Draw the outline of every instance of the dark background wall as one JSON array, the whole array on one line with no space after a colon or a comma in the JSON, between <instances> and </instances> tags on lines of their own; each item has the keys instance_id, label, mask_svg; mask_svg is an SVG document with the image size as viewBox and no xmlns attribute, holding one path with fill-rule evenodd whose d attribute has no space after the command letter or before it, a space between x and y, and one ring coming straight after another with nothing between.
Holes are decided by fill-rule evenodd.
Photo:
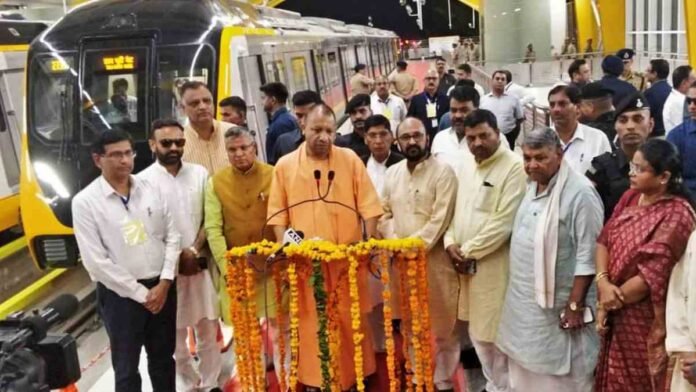
<instances>
[{"instance_id":1,"label":"dark background wall","mask_svg":"<svg viewBox=\"0 0 696 392\"><path fill-rule=\"evenodd\" d=\"M453 35L468 36L478 36L479 30L478 13L475 13L476 23L475 29L468 26L472 21L472 9L457 0L450 0L452 15L452 30L449 29L448 22L447 0L427 0L423 9L424 19L424 30L422 31L418 28L415 17L408 16L405 8L399 4L399 0L286 0L278 7L298 12L306 16L326 17L343 21L347 23L367 25L368 21L368 16L372 16L373 27L394 31L404 39L424 39L429 37ZM416 8L414 1L408 0L415 12Z\"/></svg>"}]
</instances>

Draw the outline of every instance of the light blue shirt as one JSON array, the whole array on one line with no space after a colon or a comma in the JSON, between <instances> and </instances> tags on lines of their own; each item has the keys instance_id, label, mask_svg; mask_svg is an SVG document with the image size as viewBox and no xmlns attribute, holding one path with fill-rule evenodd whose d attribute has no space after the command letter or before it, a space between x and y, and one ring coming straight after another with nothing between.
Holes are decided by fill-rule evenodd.
<instances>
[{"instance_id":1,"label":"light blue shirt","mask_svg":"<svg viewBox=\"0 0 696 392\"><path fill-rule=\"evenodd\" d=\"M528 185L527 191L515 217L510 248L510 277L497 338L498 347L521 366L536 373L561 376L570 374L571 359L578 356L576 350L582 350L582 358L587 362L583 369L594 369L598 353L599 340L593 324L586 325L581 331L572 332L561 329L559 325L560 315L568 303L575 276L595 275L595 252L596 240L603 226L603 212L602 203L592 184L584 177L571 169L560 197L558 248L555 276L554 309L542 309L535 300L534 245L536 226L549 198L549 191L555 184L557 177L552 178L549 187L537 196L537 185L534 181ZM595 288L592 284L585 300L585 305L594 306L596 299ZM572 338L571 334L577 334L578 338Z\"/></svg>"}]
</instances>

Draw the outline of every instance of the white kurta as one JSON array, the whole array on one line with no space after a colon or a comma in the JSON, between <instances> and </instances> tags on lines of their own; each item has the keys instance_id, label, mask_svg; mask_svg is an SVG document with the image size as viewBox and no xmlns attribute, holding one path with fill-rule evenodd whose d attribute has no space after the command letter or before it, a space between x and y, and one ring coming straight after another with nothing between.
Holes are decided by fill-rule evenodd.
<instances>
[{"instance_id":1,"label":"white kurta","mask_svg":"<svg viewBox=\"0 0 696 392\"><path fill-rule=\"evenodd\" d=\"M519 155L502 146L508 146L504 141L494 154L486 160L478 164L471 153L464 154L463 161L457 174L459 187L454 216L444 238L445 248L453 244L459 245L463 255L477 260L477 271L475 275L459 275L461 289L459 295L458 318L469 322L469 332L472 338L485 342L494 342L507 287L508 275L510 238L515 215L526 190L526 178Z\"/></svg>"},{"instance_id":2,"label":"white kurta","mask_svg":"<svg viewBox=\"0 0 696 392\"><path fill-rule=\"evenodd\" d=\"M674 268L671 275L667 296L666 313L666 326L667 332L665 345L668 352L673 353L696 353L696 286L693 282L696 282L696 234L692 234L685 253L681 260ZM671 392L696 392L696 387L688 383L683 377L681 369L681 361L677 359L671 382Z\"/></svg>"},{"instance_id":3,"label":"white kurta","mask_svg":"<svg viewBox=\"0 0 696 392\"><path fill-rule=\"evenodd\" d=\"M203 210L204 192L208 177L208 171L202 166L182 161L182 166L176 176L172 176L163 166L156 162L137 175L145 179L162 190L171 211L176 229L181 233L181 248L185 249L193 245L203 222ZM177 280L177 299L178 303L177 318L177 329L196 325L203 318L214 320L219 317L219 308L217 295L208 269L195 275L189 276L178 275Z\"/></svg>"}]
</instances>

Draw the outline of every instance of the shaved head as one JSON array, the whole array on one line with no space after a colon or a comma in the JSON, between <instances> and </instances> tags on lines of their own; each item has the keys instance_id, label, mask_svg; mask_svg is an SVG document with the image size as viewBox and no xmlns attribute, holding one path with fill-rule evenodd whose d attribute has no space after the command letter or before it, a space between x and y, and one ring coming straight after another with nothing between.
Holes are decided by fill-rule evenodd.
<instances>
[{"instance_id":1,"label":"shaved head","mask_svg":"<svg viewBox=\"0 0 696 392\"><path fill-rule=\"evenodd\" d=\"M333 110L329 106L322 102L322 103L317 104L313 107L310 110L307 114L307 122L310 118L323 117L331 117L335 122L335 114Z\"/></svg>"},{"instance_id":2,"label":"shaved head","mask_svg":"<svg viewBox=\"0 0 696 392\"><path fill-rule=\"evenodd\" d=\"M419 118L413 117L408 117L403 121L401 122L397 128L396 133L397 138L400 131L405 130L420 130L426 133L426 129L423 123Z\"/></svg>"}]
</instances>

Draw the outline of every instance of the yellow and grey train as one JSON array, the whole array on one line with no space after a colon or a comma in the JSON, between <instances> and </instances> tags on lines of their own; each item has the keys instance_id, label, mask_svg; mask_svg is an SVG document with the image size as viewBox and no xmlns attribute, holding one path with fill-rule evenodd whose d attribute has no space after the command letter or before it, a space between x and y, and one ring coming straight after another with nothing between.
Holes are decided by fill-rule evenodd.
<instances>
[{"instance_id":1,"label":"yellow and grey train","mask_svg":"<svg viewBox=\"0 0 696 392\"><path fill-rule=\"evenodd\" d=\"M20 172L19 159L21 152L21 131L24 118L24 88L26 60L30 42L48 26L43 22L32 22L20 20L0 19L0 233L12 228L19 227L20 219L20 201L19 194Z\"/></svg>"},{"instance_id":2,"label":"yellow and grey train","mask_svg":"<svg viewBox=\"0 0 696 392\"><path fill-rule=\"evenodd\" d=\"M263 155L268 116L263 111L259 88L265 82L280 81L287 85L290 93L307 89L315 90L341 115L350 91L349 80L356 63L365 63L371 76L389 73L394 69L398 54L398 37L392 32L320 18L303 17L296 13L233 1L215 0L104 0L88 2L74 9L33 40L28 53L26 131L22 139L20 195L22 219L31 254L40 268L72 267L79 262L79 254L72 230L71 201L74 195L99 175L90 158L89 147L98 133L116 126L129 132L135 140L137 172L153 161L147 145L152 120L165 117L180 117L177 88L184 80L200 80L208 85L217 101L232 94L244 97L248 105L248 122L257 135L259 151ZM127 86L127 110L115 111L111 98L116 80L120 88Z\"/></svg>"}]
</instances>

